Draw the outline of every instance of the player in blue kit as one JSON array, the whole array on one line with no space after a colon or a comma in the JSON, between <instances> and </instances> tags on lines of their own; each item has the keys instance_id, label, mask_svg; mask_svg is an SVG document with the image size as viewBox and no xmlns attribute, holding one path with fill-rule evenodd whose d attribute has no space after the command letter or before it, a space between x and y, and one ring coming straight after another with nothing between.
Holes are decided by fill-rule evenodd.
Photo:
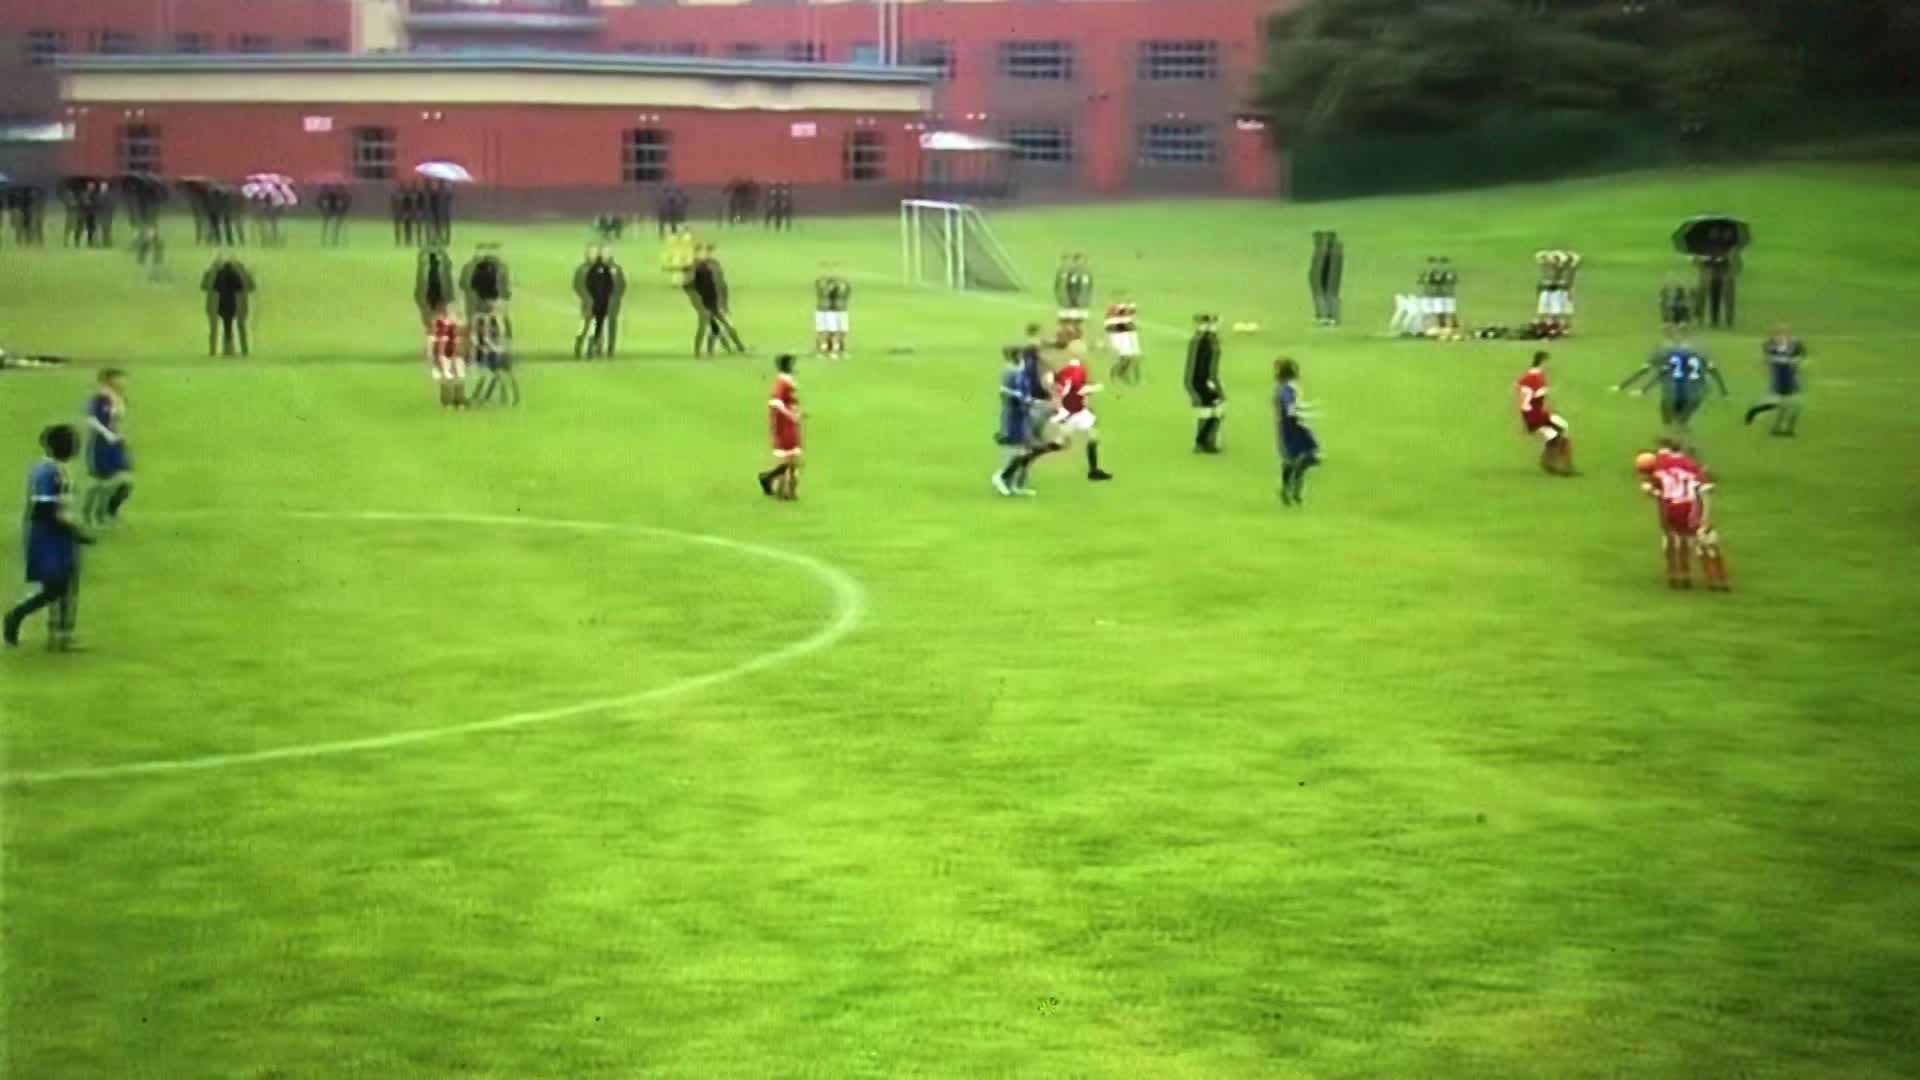
<instances>
[{"instance_id":1,"label":"player in blue kit","mask_svg":"<svg viewBox=\"0 0 1920 1080\"><path fill-rule=\"evenodd\" d=\"M1800 368L1807 355L1806 348L1801 340L1793 336L1787 324L1780 324L1763 345L1763 353L1768 367L1769 397L1745 411L1745 423L1751 425L1757 417L1767 412L1779 410L1770 433L1775 436L1793 437L1797 432L1797 423L1801 410L1799 399L1801 387Z\"/></svg>"},{"instance_id":2,"label":"player in blue kit","mask_svg":"<svg viewBox=\"0 0 1920 1080\"><path fill-rule=\"evenodd\" d=\"M1037 405L1048 401L1041 380L1037 350L1019 346L1008 346L1002 351L1005 362L999 381L999 418L996 441L1006 452L1006 460L990 479L994 490L1001 495L1033 495L1026 485L1027 469L1045 450L1035 445L1040 435L1036 428Z\"/></svg>"},{"instance_id":3,"label":"player in blue kit","mask_svg":"<svg viewBox=\"0 0 1920 1080\"><path fill-rule=\"evenodd\" d=\"M122 429L126 408L122 381L123 371L108 367L99 374L97 391L89 400L87 408L87 458L91 481L83 506L83 521L91 525L114 520L132 492L132 458Z\"/></svg>"},{"instance_id":4,"label":"player in blue kit","mask_svg":"<svg viewBox=\"0 0 1920 1080\"><path fill-rule=\"evenodd\" d=\"M1670 338L1662 347L1654 351L1645 365L1611 389L1617 391L1635 389L1636 394L1644 394L1646 387L1636 387L1644 378L1650 386L1657 381L1661 391L1661 421L1669 427L1685 429L1707 396L1709 378L1716 385L1724 398L1730 393L1718 369L1707 356L1689 344Z\"/></svg>"},{"instance_id":5,"label":"player in blue kit","mask_svg":"<svg viewBox=\"0 0 1920 1080\"><path fill-rule=\"evenodd\" d=\"M40 439L47 456L30 469L25 523L25 579L37 588L31 596L7 612L0 624L0 638L8 646L17 646L22 622L41 609L51 607L49 647L57 651L72 650L80 569L79 547L92 542L65 514L71 488L65 465L77 454L79 440L75 429L65 424L45 429Z\"/></svg>"},{"instance_id":6,"label":"player in blue kit","mask_svg":"<svg viewBox=\"0 0 1920 1080\"><path fill-rule=\"evenodd\" d=\"M1302 505L1304 480L1307 471L1319 463L1317 439L1304 422L1307 411L1306 404L1298 392L1299 367L1292 359L1283 357L1275 361L1275 383L1274 402L1278 427L1278 440L1282 463L1282 480L1280 494L1283 505Z\"/></svg>"}]
</instances>

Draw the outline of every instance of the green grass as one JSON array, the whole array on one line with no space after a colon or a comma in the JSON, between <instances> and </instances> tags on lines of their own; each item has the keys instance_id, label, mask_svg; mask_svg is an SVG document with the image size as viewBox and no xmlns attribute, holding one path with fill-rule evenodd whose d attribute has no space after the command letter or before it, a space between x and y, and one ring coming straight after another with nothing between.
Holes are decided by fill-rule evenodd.
<instances>
[{"instance_id":1,"label":"green grass","mask_svg":"<svg viewBox=\"0 0 1920 1080\"><path fill-rule=\"evenodd\" d=\"M1149 324L1148 386L1099 400L1113 485L1084 484L1073 459L1043 462L1031 502L988 494L997 351L1046 298L961 298L899 287L891 220L808 221L796 237L721 236L747 339L764 349L805 343L815 257L858 269L853 361L802 365L811 468L797 506L759 498L768 359L689 361L685 301L654 282L652 241L628 243L630 355L610 366L563 363L579 229L468 227L504 243L516 276L526 407L454 417L437 412L416 355L410 260L365 226L351 249L249 253L263 290L256 358L206 361L194 253L175 235L176 284L148 286L125 254L0 251L0 345L75 357L78 371L0 374L0 476L25 472L39 425L78 413L94 364L127 366L140 484L125 526L89 553L81 656L0 656L8 776L376 738L640 691L746 662L810 634L833 614L829 588L797 566L659 534L280 517L287 510L453 513L614 522L726 537L822 559L865 587L865 620L838 645L785 666L615 710L341 756L4 788L4 1053L7 1077L1788 1077L1895 1078L1920 1073L1919 587L1908 565L1919 521L1913 315L1915 169L1808 168L1654 176L1299 208L1234 202L1003 212L995 227L1036 283L1065 246L1088 250L1102 289L1131 288ZM1699 425L1738 592L1670 595L1627 461L1655 429L1651 403L1603 392L1645 355L1673 223L1707 209L1753 220L1742 333L1708 336L1736 387ZM1582 249L1582 337L1557 348L1555 401L1572 422L1585 477L1542 478L1510 404L1529 345L1384 342L1387 299L1431 252L1458 260L1469 319L1518 322L1531 310L1533 249ZM1227 456L1196 460L1178 371L1185 318L1202 307L1267 328L1229 341ZM1299 512L1277 506L1265 368L1281 350L1301 359L1328 457ZM1815 351L1803 437L1793 443L1740 427L1737 407L1759 392L1758 332L1789 318ZM1306 234L1330 225L1347 239L1348 330L1307 329Z\"/></svg>"}]
</instances>

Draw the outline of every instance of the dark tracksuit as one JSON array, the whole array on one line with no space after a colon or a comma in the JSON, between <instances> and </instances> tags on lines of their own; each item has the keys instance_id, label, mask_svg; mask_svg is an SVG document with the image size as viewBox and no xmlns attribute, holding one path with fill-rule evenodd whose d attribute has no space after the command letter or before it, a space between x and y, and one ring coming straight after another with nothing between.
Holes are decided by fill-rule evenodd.
<instances>
[{"instance_id":1,"label":"dark tracksuit","mask_svg":"<svg viewBox=\"0 0 1920 1080\"><path fill-rule=\"evenodd\" d=\"M234 356L237 330L239 353L244 356L250 353L247 322L250 306L250 297L255 288L255 281L244 265L236 259L216 260L203 277L201 287L206 294L209 325L209 355L215 355L217 345L224 355Z\"/></svg>"},{"instance_id":2,"label":"dark tracksuit","mask_svg":"<svg viewBox=\"0 0 1920 1080\"><path fill-rule=\"evenodd\" d=\"M1220 371L1221 349L1217 333L1209 329L1197 332L1190 341L1184 382L1192 405L1202 413L1197 425L1195 443L1196 449L1212 452L1218 451L1217 437L1221 423L1219 412L1225 398L1219 379Z\"/></svg>"},{"instance_id":3,"label":"dark tracksuit","mask_svg":"<svg viewBox=\"0 0 1920 1080\"><path fill-rule=\"evenodd\" d=\"M739 336L728 320L729 297L723 271L716 259L706 258L695 262L687 287L699 315L693 351L698 354L704 350L710 356L715 344L736 352L746 349Z\"/></svg>"},{"instance_id":4,"label":"dark tracksuit","mask_svg":"<svg viewBox=\"0 0 1920 1080\"><path fill-rule=\"evenodd\" d=\"M1724 325L1730 329L1735 325L1736 281L1739 270L1739 261L1735 254L1707 256L1701 260L1700 292L1702 312L1713 327Z\"/></svg>"},{"instance_id":5,"label":"dark tracksuit","mask_svg":"<svg viewBox=\"0 0 1920 1080\"><path fill-rule=\"evenodd\" d=\"M429 249L421 253L417 266L415 300L421 316L423 326L431 323L436 309L452 303L455 293L451 260L445 252L437 249Z\"/></svg>"},{"instance_id":6,"label":"dark tracksuit","mask_svg":"<svg viewBox=\"0 0 1920 1080\"><path fill-rule=\"evenodd\" d=\"M583 263L575 274L575 290L582 306L582 323L574 348L575 357L613 356L617 343L618 316L625 289L625 274L617 263L610 258L596 257Z\"/></svg>"}]
</instances>

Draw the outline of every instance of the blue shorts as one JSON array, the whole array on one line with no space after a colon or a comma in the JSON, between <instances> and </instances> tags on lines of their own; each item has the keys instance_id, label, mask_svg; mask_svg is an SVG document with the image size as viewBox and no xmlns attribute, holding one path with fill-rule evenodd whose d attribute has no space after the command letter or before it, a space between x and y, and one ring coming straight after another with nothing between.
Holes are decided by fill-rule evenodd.
<instances>
[{"instance_id":1,"label":"blue shorts","mask_svg":"<svg viewBox=\"0 0 1920 1080\"><path fill-rule=\"evenodd\" d=\"M109 479L123 472L130 471L132 466L131 455L125 443L110 443L102 439L96 439L89 446L88 461L90 474L97 479Z\"/></svg>"},{"instance_id":2,"label":"blue shorts","mask_svg":"<svg viewBox=\"0 0 1920 1080\"><path fill-rule=\"evenodd\" d=\"M1303 425L1282 426L1280 433L1280 448L1283 459L1289 462L1313 459L1317 454L1318 447L1317 440L1309 429Z\"/></svg>"},{"instance_id":3,"label":"blue shorts","mask_svg":"<svg viewBox=\"0 0 1920 1080\"><path fill-rule=\"evenodd\" d=\"M1797 369L1789 365L1770 365L1770 392L1776 396L1787 397L1796 395L1800 389Z\"/></svg>"},{"instance_id":4,"label":"blue shorts","mask_svg":"<svg viewBox=\"0 0 1920 1080\"><path fill-rule=\"evenodd\" d=\"M78 569L78 549L71 539L43 528L30 526L26 540L25 561L25 580L42 584L54 584L71 578Z\"/></svg>"}]
</instances>

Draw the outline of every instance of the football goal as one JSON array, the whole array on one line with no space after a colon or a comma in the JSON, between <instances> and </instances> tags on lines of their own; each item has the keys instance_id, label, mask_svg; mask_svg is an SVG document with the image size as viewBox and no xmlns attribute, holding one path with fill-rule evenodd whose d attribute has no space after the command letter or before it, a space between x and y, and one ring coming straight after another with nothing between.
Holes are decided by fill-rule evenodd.
<instances>
[{"instance_id":1,"label":"football goal","mask_svg":"<svg viewBox=\"0 0 1920 1080\"><path fill-rule=\"evenodd\" d=\"M1019 291L1022 287L1010 261L977 208L967 204L915 199L902 201L900 209L903 272L909 282L962 290Z\"/></svg>"}]
</instances>

